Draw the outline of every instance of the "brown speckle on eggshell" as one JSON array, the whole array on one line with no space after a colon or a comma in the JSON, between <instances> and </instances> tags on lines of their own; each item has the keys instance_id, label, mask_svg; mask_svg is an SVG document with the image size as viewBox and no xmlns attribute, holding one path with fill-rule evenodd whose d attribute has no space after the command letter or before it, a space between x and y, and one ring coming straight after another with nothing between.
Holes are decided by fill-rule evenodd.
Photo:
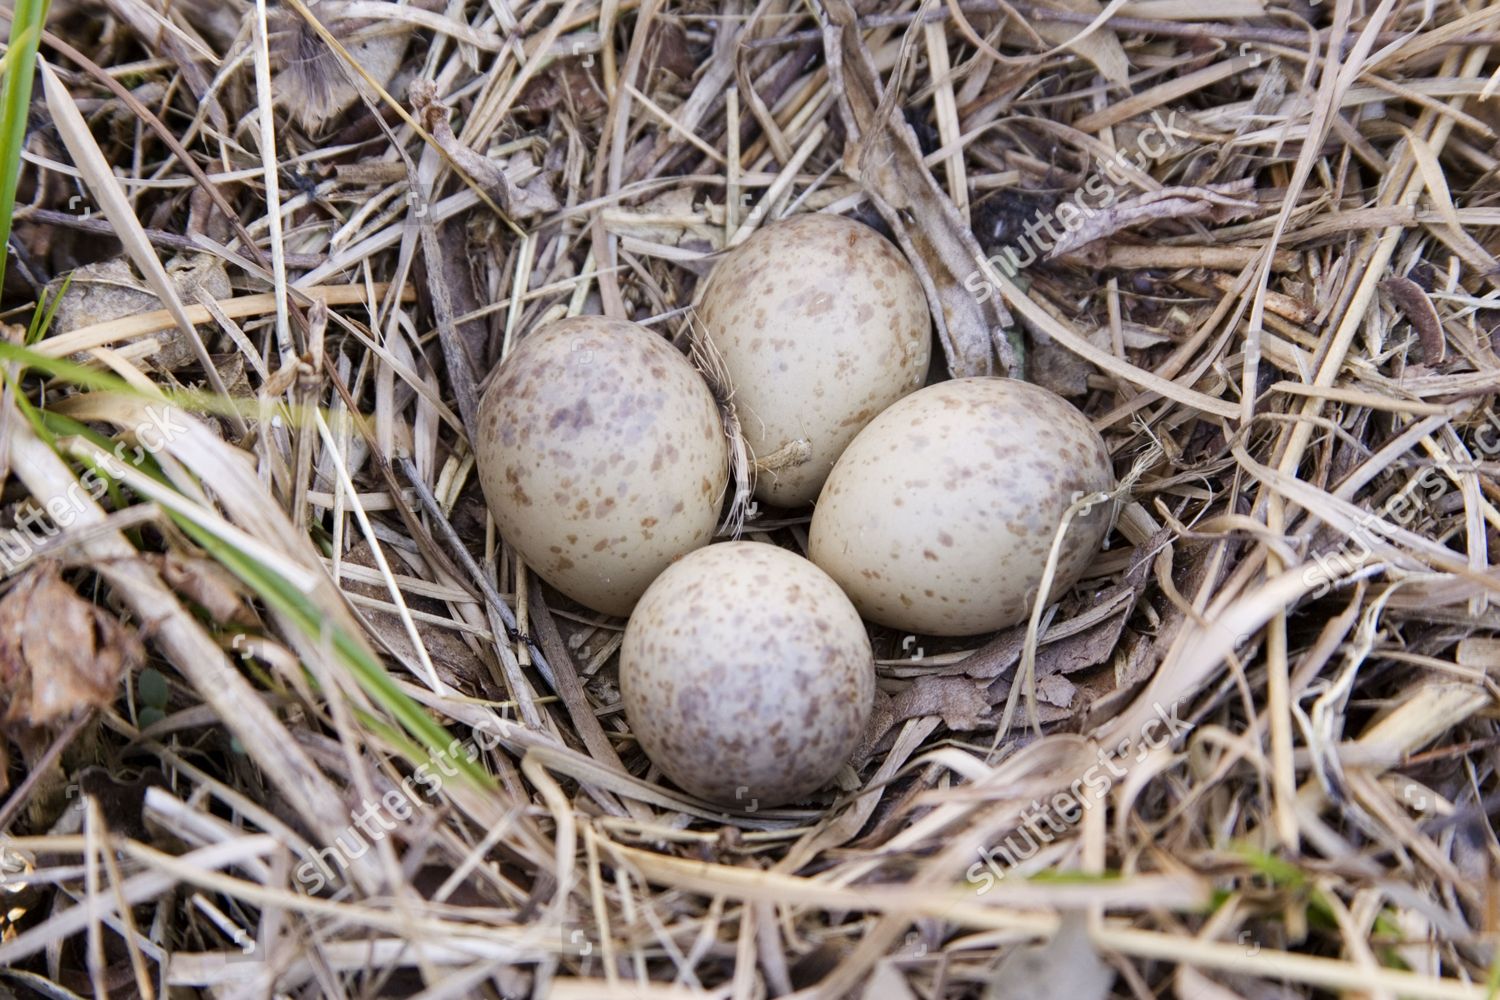
<instances>
[{"instance_id":1,"label":"brown speckle on eggshell","mask_svg":"<svg viewBox=\"0 0 1500 1000\"><path fill-rule=\"evenodd\" d=\"M520 340L500 367L479 403L475 461L487 501L501 534L543 579L584 605L609 614L626 615L653 579L674 559L711 541L728 478L727 448L718 407L706 383L688 361L663 338L634 323L588 315L555 322Z\"/></svg>"},{"instance_id":2,"label":"brown speckle on eggshell","mask_svg":"<svg viewBox=\"0 0 1500 1000\"><path fill-rule=\"evenodd\" d=\"M1057 527L1076 497L1114 488L1113 470L1105 444L1084 415L1059 395L1015 379L980 377L936 383L901 400L872 421L844 451L817 502L809 533L809 557L838 581L867 620L916 633L954 636L973 635L1013 625L1028 616ZM1110 502L1101 502L1069 522L1051 592L1056 595L1077 581L1096 556L1110 520Z\"/></svg>"},{"instance_id":3,"label":"brown speckle on eggshell","mask_svg":"<svg viewBox=\"0 0 1500 1000\"><path fill-rule=\"evenodd\" d=\"M858 613L834 581L810 562L789 551L761 542L728 542L699 549L670 566L643 595L628 623L621 650L620 683L627 720L646 754L675 784L700 798L741 809L798 801L830 782L858 744L872 709L875 679L871 646Z\"/></svg>"}]
</instances>

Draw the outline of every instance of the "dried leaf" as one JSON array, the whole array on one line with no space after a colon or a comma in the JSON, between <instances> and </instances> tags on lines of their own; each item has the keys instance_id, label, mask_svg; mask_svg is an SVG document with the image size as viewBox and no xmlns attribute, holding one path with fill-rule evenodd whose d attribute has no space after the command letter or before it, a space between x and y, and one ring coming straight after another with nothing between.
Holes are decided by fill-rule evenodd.
<instances>
[{"instance_id":1,"label":"dried leaf","mask_svg":"<svg viewBox=\"0 0 1500 1000\"><path fill-rule=\"evenodd\" d=\"M952 730L965 731L979 728L990 709L990 703L983 693L983 687L966 678L952 677L923 677L893 699L891 708L895 722L904 721L909 718L932 715L942 716L945 725Z\"/></svg>"},{"instance_id":2,"label":"dried leaf","mask_svg":"<svg viewBox=\"0 0 1500 1000\"><path fill-rule=\"evenodd\" d=\"M875 65L863 42L855 11L846 0L833 0L825 5L829 23L823 34L828 70L846 132L844 171L861 183L899 240L922 280L933 311L951 372L956 378L993 373L996 353L1003 369L1015 368L1015 357L1004 332L1013 322L997 296L978 297L965 285L985 256L971 231L924 162L916 136L890 96L882 91ZM911 216L915 225L907 225L903 215Z\"/></svg>"},{"instance_id":3,"label":"dried leaf","mask_svg":"<svg viewBox=\"0 0 1500 1000\"><path fill-rule=\"evenodd\" d=\"M1432 367L1442 362L1446 354L1446 343L1440 319L1432 302L1423 289L1408 277L1396 276L1383 281L1380 287L1395 303L1417 332L1422 349L1424 363Z\"/></svg>"},{"instance_id":4,"label":"dried leaf","mask_svg":"<svg viewBox=\"0 0 1500 1000\"><path fill-rule=\"evenodd\" d=\"M49 331L55 335L163 309L163 300L142 284L124 257L81 266L73 271L63 293L63 279L54 280L49 286L49 299L61 293ZM166 272L174 288L183 300L195 300L200 291L216 301L229 298L234 293L222 261L208 254L188 254L174 259L166 265ZM160 367L173 370L196 363L198 359L194 346L177 328L130 338L128 344L154 336L162 344L151 359Z\"/></svg>"},{"instance_id":5,"label":"dried leaf","mask_svg":"<svg viewBox=\"0 0 1500 1000\"><path fill-rule=\"evenodd\" d=\"M256 624L256 617L246 601L243 586L217 562L207 558L184 555L174 552L151 557L164 579L177 592L206 610L214 621L223 624L250 626Z\"/></svg>"},{"instance_id":6,"label":"dried leaf","mask_svg":"<svg viewBox=\"0 0 1500 1000\"><path fill-rule=\"evenodd\" d=\"M1032 335L1027 360L1028 378L1047 389L1068 398L1081 397L1089 391L1088 378L1096 372L1095 367L1073 352L1060 345L1041 328L1026 323Z\"/></svg>"},{"instance_id":7,"label":"dried leaf","mask_svg":"<svg viewBox=\"0 0 1500 1000\"><path fill-rule=\"evenodd\" d=\"M135 631L101 608L83 599L62 578L59 564L46 560L28 571L0 602L0 689L7 706L0 721L38 726L65 720L81 710L109 705L117 695L121 677L144 661L144 649Z\"/></svg>"},{"instance_id":8,"label":"dried leaf","mask_svg":"<svg viewBox=\"0 0 1500 1000\"><path fill-rule=\"evenodd\" d=\"M687 34L677 23L663 19L652 20L650 27L651 32L647 45L648 54L645 60L645 80L654 82L660 72L669 73L680 81L687 81L692 79L699 66L699 56L694 51Z\"/></svg>"},{"instance_id":9,"label":"dried leaf","mask_svg":"<svg viewBox=\"0 0 1500 1000\"><path fill-rule=\"evenodd\" d=\"M1082 913L1074 911L1065 914L1055 935L1046 943L1018 948L1010 953L999 965L985 991L985 1000L1032 1000L1037 997L1057 996L1075 1000L1104 1000L1109 996L1116 974L1098 955L1089 936L1086 919Z\"/></svg>"},{"instance_id":10,"label":"dried leaf","mask_svg":"<svg viewBox=\"0 0 1500 1000\"><path fill-rule=\"evenodd\" d=\"M916 1000L916 995L908 984L905 976L895 961L890 959L884 959L876 964L875 968L866 985L863 994L864 1000Z\"/></svg>"},{"instance_id":11,"label":"dried leaf","mask_svg":"<svg viewBox=\"0 0 1500 1000\"><path fill-rule=\"evenodd\" d=\"M1115 33L1103 28L1098 28L1085 34L1082 26L1045 20L1038 20L1030 26L1045 40L1073 51L1093 64L1109 82L1123 86L1127 84L1129 76L1129 60ZM1055 0L1041 5L1078 13L1097 15L1104 9L1096 0Z\"/></svg>"},{"instance_id":12,"label":"dried leaf","mask_svg":"<svg viewBox=\"0 0 1500 1000\"><path fill-rule=\"evenodd\" d=\"M268 39L270 57L275 68L274 87L277 105L287 110L304 129L315 130L353 105L360 95L354 68L344 66L340 55L331 49L301 15L288 8L273 9ZM411 33L410 26L397 22L327 16L335 4L319 4L320 17L340 40L355 62L383 87L387 87L402 65Z\"/></svg>"},{"instance_id":13,"label":"dried leaf","mask_svg":"<svg viewBox=\"0 0 1500 1000\"><path fill-rule=\"evenodd\" d=\"M1054 624L1041 635L1037 656L1037 675L1075 672L1104 662L1110 655L1135 602L1140 586L1127 581L1097 596L1087 611L1065 622ZM1003 632L948 670L978 679L995 679L1008 671L1019 661L1025 640L1026 625L1018 625Z\"/></svg>"},{"instance_id":14,"label":"dried leaf","mask_svg":"<svg viewBox=\"0 0 1500 1000\"><path fill-rule=\"evenodd\" d=\"M541 175L534 176L525 186L520 186L510 177L506 167L468 147L455 135L449 122L450 108L437 99L436 86L429 80L419 80L412 83L409 94L413 108L422 124L450 159L508 214L514 218L528 218L557 211L561 205ZM512 163L519 173L531 166L530 161L518 156Z\"/></svg>"},{"instance_id":15,"label":"dried leaf","mask_svg":"<svg viewBox=\"0 0 1500 1000\"><path fill-rule=\"evenodd\" d=\"M1037 700L1041 703L1064 709L1072 708L1077 689L1068 679L1059 674L1055 673L1039 677L1036 682L1036 690Z\"/></svg>"},{"instance_id":16,"label":"dried leaf","mask_svg":"<svg viewBox=\"0 0 1500 1000\"><path fill-rule=\"evenodd\" d=\"M930 675L917 678L912 685L894 697L878 697L859 750L854 756L858 759L878 745L892 728L909 719L930 716L941 716L945 725L953 731L970 731L980 728L985 722L991 708L991 701L985 693L985 686L965 677Z\"/></svg>"},{"instance_id":17,"label":"dried leaf","mask_svg":"<svg viewBox=\"0 0 1500 1000\"><path fill-rule=\"evenodd\" d=\"M516 116L527 124L542 125L554 114L564 110L580 124L590 124L601 120L609 110L609 103L591 62L586 66L580 58L565 58L558 60L534 76L523 89L516 105Z\"/></svg>"}]
</instances>

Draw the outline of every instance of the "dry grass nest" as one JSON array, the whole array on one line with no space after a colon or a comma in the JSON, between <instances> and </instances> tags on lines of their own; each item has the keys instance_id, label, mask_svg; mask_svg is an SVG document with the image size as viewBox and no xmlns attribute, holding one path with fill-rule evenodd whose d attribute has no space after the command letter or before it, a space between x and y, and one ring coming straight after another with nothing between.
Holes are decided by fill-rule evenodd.
<instances>
[{"instance_id":1,"label":"dry grass nest","mask_svg":"<svg viewBox=\"0 0 1500 1000\"><path fill-rule=\"evenodd\" d=\"M1467 1L951 0L946 4L452 3L54 0L33 104L4 299L6 381L0 403L5 580L0 598L0 996L768 997L1487 997L1500 979L1497 696L1500 247L1500 7ZM530 578L488 520L468 447L477 386L516 339L566 313L640 320L685 348L695 295L716 254L773 219L809 210L850 214L886 232L922 275L943 353L934 378L990 372L1035 380L1078 403L1106 438L1123 485L1110 543L1084 581L1025 626L963 642L874 631L881 688L871 729L837 786L794 808L722 811L688 799L652 772L621 714L614 667L623 624L579 609ZM742 533L801 550L807 512L755 510Z\"/></svg>"}]
</instances>

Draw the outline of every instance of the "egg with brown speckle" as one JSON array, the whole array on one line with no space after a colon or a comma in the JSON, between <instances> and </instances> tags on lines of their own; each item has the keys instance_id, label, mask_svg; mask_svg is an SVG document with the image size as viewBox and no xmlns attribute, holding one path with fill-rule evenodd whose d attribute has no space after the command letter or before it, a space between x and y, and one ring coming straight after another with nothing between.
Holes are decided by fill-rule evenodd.
<instances>
[{"instance_id":1,"label":"egg with brown speckle","mask_svg":"<svg viewBox=\"0 0 1500 1000\"><path fill-rule=\"evenodd\" d=\"M866 427L844 452L819 497L810 527L809 557L838 581L866 619L914 633L945 636L973 635L1014 625L1028 617L1057 530L1074 499L1115 487L1107 446L1084 415L1063 398L1038 386L1009 378L975 377L936 383L897 402ZM1064 537L1051 594L1056 596L1077 581L1097 555L1110 521L1112 501L1104 501L1074 515Z\"/></svg>"},{"instance_id":2,"label":"egg with brown speckle","mask_svg":"<svg viewBox=\"0 0 1500 1000\"><path fill-rule=\"evenodd\" d=\"M766 543L728 542L701 548L670 566L647 590L629 619L620 653L620 686L628 724L651 761L679 787L705 800L746 810L802 800L832 780L858 744L872 711L875 681L872 651L864 625L849 600L829 576L797 554Z\"/></svg>"},{"instance_id":3,"label":"egg with brown speckle","mask_svg":"<svg viewBox=\"0 0 1500 1000\"><path fill-rule=\"evenodd\" d=\"M722 360L747 446L759 464L754 495L769 503L790 507L813 501L843 449L873 417L926 380L931 350L930 318L924 292L911 266L897 249L873 229L852 220L829 214L802 214L767 225L719 260L710 277L698 311L704 332Z\"/></svg>"},{"instance_id":4,"label":"egg with brown speckle","mask_svg":"<svg viewBox=\"0 0 1500 1000\"><path fill-rule=\"evenodd\" d=\"M615 615L626 615L653 579L676 558L711 541L728 480L728 448L717 403L704 380L684 356L661 337L636 324L593 316L562 319L521 338L499 367L477 406L475 458L486 501L502 536L542 578L568 596L593 609Z\"/></svg>"}]
</instances>

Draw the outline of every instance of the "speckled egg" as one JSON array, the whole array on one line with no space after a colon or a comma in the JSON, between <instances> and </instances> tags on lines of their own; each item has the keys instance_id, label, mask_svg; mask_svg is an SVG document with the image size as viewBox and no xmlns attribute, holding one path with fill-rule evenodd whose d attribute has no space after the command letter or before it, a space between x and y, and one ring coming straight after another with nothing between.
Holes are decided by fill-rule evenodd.
<instances>
[{"instance_id":1,"label":"speckled egg","mask_svg":"<svg viewBox=\"0 0 1500 1000\"><path fill-rule=\"evenodd\" d=\"M545 581L587 607L625 616L655 577L676 558L711 541L728 479L727 444L718 407L706 383L685 357L661 337L636 324L589 315L555 322L520 340L500 366L479 402L475 457L485 497L501 534Z\"/></svg>"},{"instance_id":2,"label":"speckled egg","mask_svg":"<svg viewBox=\"0 0 1500 1000\"><path fill-rule=\"evenodd\" d=\"M847 597L827 574L792 552L765 543L729 542L696 550L668 568L644 594L627 624L620 655L620 685L629 726L652 762L675 784L702 799L745 810L798 801L831 781L856 747L871 714L875 682L872 651L864 625Z\"/></svg>"},{"instance_id":3,"label":"speckled egg","mask_svg":"<svg viewBox=\"0 0 1500 1000\"><path fill-rule=\"evenodd\" d=\"M810 528L809 557L838 582L867 619L917 634L961 636L996 630L1022 621L1029 613L1056 530L1075 497L1114 488L1114 477L1106 445L1081 412L1061 397L1041 387L1013 379L980 377L941 382L908 396L877 417L844 452L819 497ZM1101 502L1071 520L1062 546L1052 594L1057 595L1077 581L1096 556L1108 528L1111 502Z\"/></svg>"},{"instance_id":4,"label":"speckled egg","mask_svg":"<svg viewBox=\"0 0 1500 1000\"><path fill-rule=\"evenodd\" d=\"M931 352L930 316L922 288L909 263L891 243L864 224L830 214L803 214L770 224L723 257L712 272L698 311L703 330L722 359L747 445L758 462L774 461L757 475L755 494L760 499L783 507L812 502L844 448L874 416L925 381ZM801 450L807 458L799 464L783 465L777 458Z\"/></svg>"}]
</instances>

